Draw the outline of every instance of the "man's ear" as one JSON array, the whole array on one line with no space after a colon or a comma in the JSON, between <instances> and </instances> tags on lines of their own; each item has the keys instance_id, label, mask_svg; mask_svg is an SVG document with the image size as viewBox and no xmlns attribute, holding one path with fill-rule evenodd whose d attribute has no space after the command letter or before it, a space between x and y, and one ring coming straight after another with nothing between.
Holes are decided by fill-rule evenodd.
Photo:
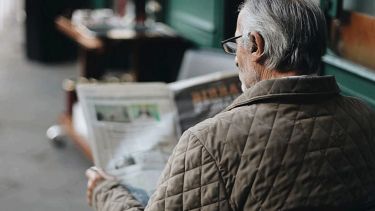
<instances>
[{"instance_id":1,"label":"man's ear","mask_svg":"<svg viewBox=\"0 0 375 211\"><path fill-rule=\"evenodd\" d=\"M250 40L252 44L250 51L251 51L252 59L255 62L260 62L261 58L262 59L264 52L264 40L262 36L257 32L252 32L249 34Z\"/></svg>"}]
</instances>

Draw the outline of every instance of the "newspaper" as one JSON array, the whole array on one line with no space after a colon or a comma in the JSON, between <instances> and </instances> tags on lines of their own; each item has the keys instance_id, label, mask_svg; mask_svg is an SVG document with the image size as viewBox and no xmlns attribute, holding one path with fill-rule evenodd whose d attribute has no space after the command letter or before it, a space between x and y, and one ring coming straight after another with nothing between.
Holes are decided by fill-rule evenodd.
<instances>
[{"instance_id":1,"label":"newspaper","mask_svg":"<svg viewBox=\"0 0 375 211\"><path fill-rule=\"evenodd\" d=\"M148 197L156 186L157 180L171 152L177 141L176 124L176 108L172 98L172 93L166 84L158 83L150 83L144 84L140 83L128 84L83 84L78 86L78 96L83 109L88 128L90 143L92 148L95 165L105 170L106 172L119 178L122 183L129 189L137 189L145 191Z\"/></svg>"},{"instance_id":2,"label":"newspaper","mask_svg":"<svg viewBox=\"0 0 375 211\"><path fill-rule=\"evenodd\" d=\"M220 112L232 103L235 98L241 94L241 87L237 72L218 72L198 77L180 81L169 84L170 89L173 90L174 98L178 111L179 126L182 132L202 121L215 115Z\"/></svg>"},{"instance_id":3,"label":"newspaper","mask_svg":"<svg viewBox=\"0 0 375 211\"><path fill-rule=\"evenodd\" d=\"M103 169L108 173L117 177L124 186L143 204L147 204L150 195L154 192L159 177L182 132L199 122L218 113L231 103L240 93L240 85L237 73L230 74L218 73L168 84L162 83L133 83L111 84L80 84L77 88L79 100L86 122L95 165Z\"/></svg>"}]
</instances>

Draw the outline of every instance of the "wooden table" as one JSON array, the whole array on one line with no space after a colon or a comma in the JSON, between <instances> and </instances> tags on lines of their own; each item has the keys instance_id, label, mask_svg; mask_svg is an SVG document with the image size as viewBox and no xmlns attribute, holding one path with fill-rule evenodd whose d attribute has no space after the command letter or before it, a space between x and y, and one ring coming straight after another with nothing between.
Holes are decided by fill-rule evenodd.
<instances>
[{"instance_id":1,"label":"wooden table","mask_svg":"<svg viewBox=\"0 0 375 211\"><path fill-rule=\"evenodd\" d=\"M130 70L134 75L136 81L162 81L169 82L174 81L182 58L183 53L189 45L185 40L178 36L171 28L164 24L157 22L154 26L144 30L136 30L132 28L116 28L109 30L104 34L95 34L86 27L82 25L74 25L70 19L61 16L55 20L57 28L80 46L79 58L80 64L80 76L99 79L105 73L108 66L121 60L130 59ZM154 71L159 75L153 75L154 72L150 72L151 67L160 71ZM113 58L114 52L121 56ZM162 54L166 54L164 58ZM131 58L126 58L127 55Z\"/></svg>"}]
</instances>

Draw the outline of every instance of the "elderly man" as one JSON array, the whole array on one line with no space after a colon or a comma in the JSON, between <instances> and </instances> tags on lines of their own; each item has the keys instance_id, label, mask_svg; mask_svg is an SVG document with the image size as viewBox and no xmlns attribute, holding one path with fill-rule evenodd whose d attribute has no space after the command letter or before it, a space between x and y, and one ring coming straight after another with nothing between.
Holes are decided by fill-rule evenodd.
<instances>
[{"instance_id":1,"label":"elderly man","mask_svg":"<svg viewBox=\"0 0 375 211\"><path fill-rule=\"evenodd\" d=\"M325 50L326 27L323 13L312 0L247 0L241 9L238 19L236 36L222 42L226 52L235 54L244 93L224 111L212 118L202 122L186 131L182 136L167 164L155 192L149 201L146 210L249 210L338 209L360 209L370 202L375 186L375 114L363 103L356 99L342 96L334 78L330 76L317 76L322 56ZM96 210L140 210L144 209L127 190L115 182L103 179L98 173L88 170L89 182L88 194Z\"/></svg>"}]
</instances>

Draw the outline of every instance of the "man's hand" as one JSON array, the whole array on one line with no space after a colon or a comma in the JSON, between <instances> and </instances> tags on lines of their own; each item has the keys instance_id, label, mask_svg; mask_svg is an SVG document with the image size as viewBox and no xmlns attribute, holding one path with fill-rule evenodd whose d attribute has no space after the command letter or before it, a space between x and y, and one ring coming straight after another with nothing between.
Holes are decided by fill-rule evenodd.
<instances>
[{"instance_id":1,"label":"man's hand","mask_svg":"<svg viewBox=\"0 0 375 211\"><path fill-rule=\"evenodd\" d=\"M92 206L92 195L95 188L99 183L105 180L112 180L116 179L114 177L107 174L102 170L94 166L86 170L86 177L88 178L87 189L87 193L86 191L87 197L87 201L90 206Z\"/></svg>"}]
</instances>

